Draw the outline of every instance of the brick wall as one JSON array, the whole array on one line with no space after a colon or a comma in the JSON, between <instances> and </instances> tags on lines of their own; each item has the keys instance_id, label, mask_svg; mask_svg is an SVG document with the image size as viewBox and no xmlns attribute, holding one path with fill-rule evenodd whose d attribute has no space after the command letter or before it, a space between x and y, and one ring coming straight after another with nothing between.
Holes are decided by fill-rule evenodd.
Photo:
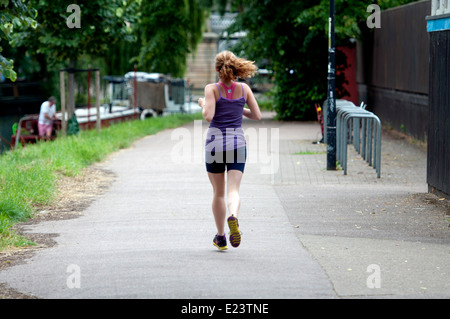
<instances>
[{"instance_id":1,"label":"brick wall","mask_svg":"<svg viewBox=\"0 0 450 319\"><path fill-rule=\"evenodd\" d=\"M215 56L217 53L219 36L215 33L204 33L202 42L198 45L196 53L189 56L188 61L188 68L185 76L193 85L193 90L202 89L208 84L216 82L216 75L214 62Z\"/></svg>"}]
</instances>

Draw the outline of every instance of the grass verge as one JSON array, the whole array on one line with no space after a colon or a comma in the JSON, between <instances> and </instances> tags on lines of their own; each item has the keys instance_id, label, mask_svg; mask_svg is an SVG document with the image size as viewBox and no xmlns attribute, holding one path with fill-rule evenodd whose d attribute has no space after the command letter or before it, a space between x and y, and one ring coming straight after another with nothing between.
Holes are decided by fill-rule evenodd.
<instances>
[{"instance_id":1,"label":"grass verge","mask_svg":"<svg viewBox=\"0 0 450 319\"><path fill-rule=\"evenodd\" d=\"M101 161L108 155L120 149L129 147L134 141L145 136L154 134L165 129L174 128L201 118L200 112L195 114L179 114L163 117L150 118L143 121L137 120L116 124L104 129L99 133L95 130L82 131L76 136L61 137L51 142L42 142L14 151L10 151L0 157L0 250L12 247L22 247L33 244L15 232L12 226L34 216L36 206L49 204L55 200L57 192L57 174L62 174L68 176L75 176L83 169L94 163Z\"/></svg>"}]
</instances>

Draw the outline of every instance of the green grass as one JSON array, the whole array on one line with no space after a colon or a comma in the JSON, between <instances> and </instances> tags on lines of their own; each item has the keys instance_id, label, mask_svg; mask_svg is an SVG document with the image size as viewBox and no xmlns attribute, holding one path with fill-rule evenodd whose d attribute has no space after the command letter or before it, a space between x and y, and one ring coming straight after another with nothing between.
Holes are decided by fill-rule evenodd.
<instances>
[{"instance_id":1,"label":"green grass","mask_svg":"<svg viewBox=\"0 0 450 319\"><path fill-rule=\"evenodd\" d=\"M272 99L261 99L263 100L258 100L258 104L261 110L266 111L273 111L274 109L274 104Z\"/></svg>"},{"instance_id":2,"label":"green grass","mask_svg":"<svg viewBox=\"0 0 450 319\"><path fill-rule=\"evenodd\" d=\"M306 150L308 151L302 151L294 153L292 154L295 155L313 155L322 154L326 154L326 152L322 151L312 151Z\"/></svg>"},{"instance_id":3,"label":"green grass","mask_svg":"<svg viewBox=\"0 0 450 319\"><path fill-rule=\"evenodd\" d=\"M0 234L1 238L0 243L1 244L0 249L11 247L16 247L35 246L35 243L26 238L22 236L17 234L13 227L15 222L9 218L5 215L0 214Z\"/></svg>"},{"instance_id":4,"label":"green grass","mask_svg":"<svg viewBox=\"0 0 450 319\"><path fill-rule=\"evenodd\" d=\"M11 246L20 247L32 244L30 242L15 233L11 226L32 217L35 212L35 207L50 204L55 200L57 188L57 173L69 176L74 176L78 174L85 168L92 164L103 160L110 154L120 149L129 147L134 141L145 136L154 134L165 129L177 127L197 119L201 119L201 113L187 115L175 115L164 117L149 118L144 121L136 120L113 125L107 128L103 128L99 134L96 130L82 131L76 136L61 137L51 142L42 142L9 152L0 157L0 250Z\"/></svg>"}]
</instances>

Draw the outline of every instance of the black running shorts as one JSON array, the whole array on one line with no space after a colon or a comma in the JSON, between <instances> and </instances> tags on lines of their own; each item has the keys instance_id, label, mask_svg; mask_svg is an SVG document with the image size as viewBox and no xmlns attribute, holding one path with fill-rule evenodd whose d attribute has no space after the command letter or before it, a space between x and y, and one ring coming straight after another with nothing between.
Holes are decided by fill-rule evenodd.
<instances>
[{"instance_id":1,"label":"black running shorts","mask_svg":"<svg viewBox=\"0 0 450 319\"><path fill-rule=\"evenodd\" d=\"M205 153L206 170L210 173L223 173L227 170L238 170L244 172L245 165L247 153L246 150L246 146L236 149L223 152L207 151Z\"/></svg>"}]
</instances>

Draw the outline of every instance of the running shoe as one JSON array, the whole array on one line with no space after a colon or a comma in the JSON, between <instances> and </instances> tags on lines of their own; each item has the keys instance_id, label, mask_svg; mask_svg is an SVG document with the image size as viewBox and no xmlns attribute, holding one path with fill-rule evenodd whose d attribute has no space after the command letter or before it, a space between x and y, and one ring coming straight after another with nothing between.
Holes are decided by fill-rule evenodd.
<instances>
[{"instance_id":1,"label":"running shoe","mask_svg":"<svg viewBox=\"0 0 450 319\"><path fill-rule=\"evenodd\" d=\"M221 235L216 234L215 238L214 236L213 245L215 246L220 250L226 250L228 249L227 244L226 237L225 235L219 236Z\"/></svg>"},{"instance_id":2,"label":"running shoe","mask_svg":"<svg viewBox=\"0 0 450 319\"><path fill-rule=\"evenodd\" d=\"M239 230L239 225L238 220L235 216L231 215L227 220L229 228L230 228L230 235L229 239L231 244L233 247L237 247L240 245L241 241L241 234Z\"/></svg>"}]
</instances>

